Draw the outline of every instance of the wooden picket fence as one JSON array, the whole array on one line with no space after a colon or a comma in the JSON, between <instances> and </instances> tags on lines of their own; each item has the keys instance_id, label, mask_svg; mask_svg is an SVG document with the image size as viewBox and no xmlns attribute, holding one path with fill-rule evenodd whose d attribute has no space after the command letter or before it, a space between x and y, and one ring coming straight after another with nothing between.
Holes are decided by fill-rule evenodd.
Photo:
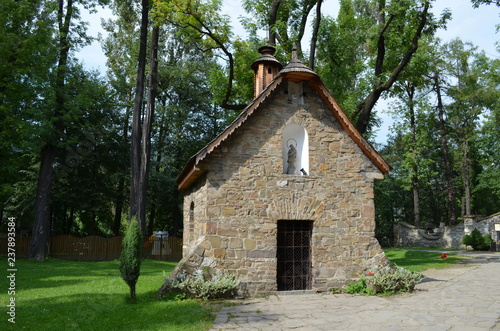
<instances>
[{"instance_id":1,"label":"wooden picket fence","mask_svg":"<svg viewBox=\"0 0 500 331\"><path fill-rule=\"evenodd\" d=\"M90 261L104 261L118 259L121 253L123 236L105 237L94 235L83 237L77 237L70 235L59 235L50 237L48 245L48 256L59 259ZM169 237L167 238L156 238L151 242L146 241L143 248L143 255L148 258L159 260L174 261L179 261L182 257L182 239L175 237ZM27 258L31 236L29 235L17 235L15 243L16 258ZM7 234L0 234L0 256L7 256Z\"/></svg>"}]
</instances>

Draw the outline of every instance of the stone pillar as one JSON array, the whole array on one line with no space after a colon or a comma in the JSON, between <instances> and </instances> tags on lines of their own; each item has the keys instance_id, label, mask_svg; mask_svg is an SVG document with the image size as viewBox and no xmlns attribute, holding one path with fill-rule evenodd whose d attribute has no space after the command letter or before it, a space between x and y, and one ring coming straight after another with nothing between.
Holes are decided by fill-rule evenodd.
<instances>
[{"instance_id":1,"label":"stone pillar","mask_svg":"<svg viewBox=\"0 0 500 331\"><path fill-rule=\"evenodd\" d=\"M470 235L470 233L474 230L475 226L474 222L475 224L474 216L463 216L464 222L464 234L466 234Z\"/></svg>"}]
</instances>

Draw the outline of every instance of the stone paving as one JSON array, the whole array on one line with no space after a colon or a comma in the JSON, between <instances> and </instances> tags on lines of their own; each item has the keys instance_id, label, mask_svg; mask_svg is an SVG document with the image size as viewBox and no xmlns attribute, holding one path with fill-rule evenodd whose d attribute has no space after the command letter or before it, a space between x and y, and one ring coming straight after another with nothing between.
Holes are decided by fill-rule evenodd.
<instances>
[{"instance_id":1,"label":"stone paving","mask_svg":"<svg viewBox=\"0 0 500 331\"><path fill-rule=\"evenodd\" d=\"M319 294L315 293L271 295L267 298L246 300L234 306L223 308L216 317L212 330L277 330L382 330L386 331L397 330L462 331L485 330L500 330L500 253L487 253L478 256L466 271L449 280L436 279L427 277L422 283L418 284L414 292L389 297L365 296L342 294Z\"/></svg>"}]
</instances>

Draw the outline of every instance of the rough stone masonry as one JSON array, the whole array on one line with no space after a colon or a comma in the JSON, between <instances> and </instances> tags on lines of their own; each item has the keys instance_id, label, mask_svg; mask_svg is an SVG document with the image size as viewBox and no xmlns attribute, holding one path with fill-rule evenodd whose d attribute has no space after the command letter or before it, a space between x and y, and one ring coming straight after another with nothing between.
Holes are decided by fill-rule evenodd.
<instances>
[{"instance_id":1,"label":"rough stone masonry","mask_svg":"<svg viewBox=\"0 0 500 331\"><path fill-rule=\"evenodd\" d=\"M251 296L278 291L280 277L292 281L291 289L325 291L358 279L376 266L389 263L375 237L374 181L382 179L390 167L359 134L316 75L300 63L292 60L257 97L228 129L191 159L178 180L180 189L185 192L184 207L184 257L170 277L184 271L190 273L199 268L220 269L236 273L240 281L240 294ZM298 151L304 155L298 155L308 167L307 174L286 174L287 158L284 149L286 128L292 126L303 130L296 140L301 147ZM280 257L278 223L292 224L302 221L310 225L310 234L294 240L308 241L300 244L300 253L296 243L282 249L285 255L302 254L302 259ZM284 237L294 235L287 232ZM305 276L306 282L300 283Z\"/></svg>"}]
</instances>

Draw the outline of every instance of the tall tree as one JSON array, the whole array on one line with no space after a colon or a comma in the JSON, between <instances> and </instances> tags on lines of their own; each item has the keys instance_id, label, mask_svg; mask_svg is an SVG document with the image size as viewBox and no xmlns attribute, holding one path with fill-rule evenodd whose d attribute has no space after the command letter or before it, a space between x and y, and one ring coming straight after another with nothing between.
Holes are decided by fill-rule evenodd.
<instances>
[{"instance_id":1,"label":"tall tree","mask_svg":"<svg viewBox=\"0 0 500 331\"><path fill-rule=\"evenodd\" d=\"M87 42L89 39L79 39L78 35L85 37L83 32L81 26L76 25L75 32L71 30L73 19L78 19L79 15L79 9L75 6L79 3L72 0L58 0L57 13L57 42L58 50L57 54L58 58L55 70L55 80L54 87L55 95L54 110L51 121L52 126L51 133L41 150L40 155L40 167L36 194L35 211L35 221L33 226L31 242L28 255L30 259L41 260L45 259L47 242L50 232L50 222L51 218L50 207L51 187L54 175L53 166L56 158L58 146L64 133L65 124L64 119L67 111L66 104L67 100L66 93L66 79L68 71L70 53L71 47ZM87 1L84 0L79 2L85 8L94 8L97 2ZM100 4L105 1L99 1Z\"/></svg>"},{"instance_id":2,"label":"tall tree","mask_svg":"<svg viewBox=\"0 0 500 331\"><path fill-rule=\"evenodd\" d=\"M52 86L46 83L51 80L53 66L56 61L54 45L52 41L55 21L50 8L45 1L23 1L8 0L0 2L0 149L0 217L0 224L6 211L15 212L18 221L31 225L34 217L33 208L27 198L31 201L34 194L36 184L26 180L34 170L38 171L34 160L41 149L40 140L45 138L44 132L50 131L44 116L53 103Z\"/></svg>"},{"instance_id":3,"label":"tall tree","mask_svg":"<svg viewBox=\"0 0 500 331\"><path fill-rule=\"evenodd\" d=\"M477 137L477 130L481 116L485 114L488 109L493 109L497 105L498 91L498 82L497 75L488 75L489 70L496 66L487 58L484 52L478 52L476 47L469 43L465 43L459 40L454 40L445 46L445 61L448 74L451 78L446 92L452 101L450 105L450 123L454 129L457 142L461 148L461 167L464 192L463 201L463 209L466 215L471 215L473 208L472 202L473 178L475 174L472 167L475 158L470 155L476 150L473 146Z\"/></svg>"},{"instance_id":4,"label":"tall tree","mask_svg":"<svg viewBox=\"0 0 500 331\"><path fill-rule=\"evenodd\" d=\"M363 67L359 72L370 86L365 83L357 87L364 90L356 101L354 112L350 112L356 123L356 128L362 133L366 132L372 120L372 109L383 94L390 90L412 58L418 48L419 40L425 35L432 35L438 27L443 26L450 15L446 11L438 22L430 11L432 0L379 0L375 1L357 0L342 0L337 26L332 19L321 18L321 1L316 0L272 1L243 1L244 9L255 17L256 23L270 30L270 38L290 53L294 41L300 46L306 25L312 9L316 6L316 23L313 27L309 65L314 66L321 66L334 62L333 66L342 66L345 59L341 57L334 57L331 52L321 50L326 49L334 50L335 54L343 53L342 48L353 49L353 44L347 43L336 44L331 41L356 41L356 53L346 54L348 61L356 54L358 59L360 53L365 52L364 60L357 63ZM355 33L350 30L335 31L338 27L350 27L356 27ZM349 85L358 79L351 76ZM320 50L316 57L316 43ZM372 68L366 67L368 62ZM330 35L332 28L335 33ZM317 33L320 29L324 33Z\"/></svg>"},{"instance_id":5,"label":"tall tree","mask_svg":"<svg viewBox=\"0 0 500 331\"><path fill-rule=\"evenodd\" d=\"M444 174L447 186L447 203L450 225L455 225L457 220L456 210L455 185L452 173L453 172L450 152L449 151L449 142L447 126L444 114L445 114L442 91L441 75L437 69L432 75L432 77L434 90L436 94L437 102L436 108L438 113L439 129L440 143L444 168Z\"/></svg>"},{"instance_id":6,"label":"tall tree","mask_svg":"<svg viewBox=\"0 0 500 331\"><path fill-rule=\"evenodd\" d=\"M140 211L139 213L142 220L141 226L141 230L144 235L147 233L146 224L146 203L148 188L148 182L150 169L151 147L151 138L157 93L158 81L158 60L159 26L155 24L152 29L150 60L150 68L148 93L147 108L143 123L142 134L142 147L140 167L139 182L140 190L139 195L139 205Z\"/></svg>"},{"instance_id":7,"label":"tall tree","mask_svg":"<svg viewBox=\"0 0 500 331\"><path fill-rule=\"evenodd\" d=\"M145 80L147 56L148 27L149 23L149 0L142 0L141 13L140 40L139 38L140 47L137 62L137 73L135 94L132 118L131 155L131 173L130 196L130 218L136 218L142 233L144 234L146 229L145 210L143 209L146 197L142 196L141 177L141 151L144 147L141 143L142 139L141 120L143 105L145 86Z\"/></svg>"},{"instance_id":8,"label":"tall tree","mask_svg":"<svg viewBox=\"0 0 500 331\"><path fill-rule=\"evenodd\" d=\"M390 188L386 192L377 191L383 199L377 198L377 206L381 208L381 213L377 212L377 222L386 228L390 221L412 219L409 213L412 197L401 192L409 189L413 179L412 169L417 166L418 172L420 215L422 221L438 224L442 222L452 225L458 221L458 205L462 205L463 214L492 213L496 211L488 206L497 205L500 198L496 192L496 159L498 155L495 148L499 139L492 129L497 123L496 111L498 104L500 90L499 61L489 59L470 44L456 40L445 46L439 42L424 43L401 78L416 83L415 79L420 80L416 95L423 101L415 103L414 113L415 127L407 104L411 98L393 93L403 107L398 107L396 112L398 121L392 130L395 134L382 151L393 167L392 175L387 178L388 182L380 186ZM393 92L402 91L401 82L395 84ZM399 202L397 207L392 204L395 200Z\"/></svg>"},{"instance_id":9,"label":"tall tree","mask_svg":"<svg viewBox=\"0 0 500 331\"><path fill-rule=\"evenodd\" d=\"M165 42L160 43L159 79L157 113L157 119L154 124L152 154L151 184L148 198L150 223L154 220L154 230L167 230L172 235L180 235L182 231L182 197L174 183L176 178L188 159L211 140L234 118L232 114L213 103L218 99L213 95L221 90L213 89L213 76L218 74L222 71L220 62L214 54L200 53L196 42L186 42L181 34L176 33L177 28L167 24L161 29L169 29L163 33Z\"/></svg>"},{"instance_id":10,"label":"tall tree","mask_svg":"<svg viewBox=\"0 0 500 331\"><path fill-rule=\"evenodd\" d=\"M431 33L438 27L437 23L432 21L429 11L431 4L429 0L418 1L416 6L409 1L394 1L378 0L377 18L378 30L377 34L373 41L375 52L373 71L374 78L371 90L367 96L357 104L355 113L356 121L356 127L361 133L365 133L367 129L371 118L372 110L384 91L388 91L397 80L402 72L409 63L418 48L420 39L424 32ZM395 49L389 51L388 44L397 45Z\"/></svg>"},{"instance_id":11,"label":"tall tree","mask_svg":"<svg viewBox=\"0 0 500 331\"><path fill-rule=\"evenodd\" d=\"M237 100L233 97L234 91L233 87L235 79L235 60L230 45L232 35L229 16L219 14L222 4L222 0L176 0L172 1L158 0L156 15L177 28L177 32L183 36L186 42L196 42L202 53L216 53L227 61L227 77L223 97L220 101L220 106L229 110L241 110L245 108L248 103L233 103Z\"/></svg>"},{"instance_id":12,"label":"tall tree","mask_svg":"<svg viewBox=\"0 0 500 331\"><path fill-rule=\"evenodd\" d=\"M128 157L128 166L124 167L115 175L117 176L113 232L117 236L120 232L122 218L126 205L129 199L125 197L130 195L130 191L127 184L130 180L131 175L130 170L130 140L129 136L130 124L130 117L133 112L135 84L137 72L137 59L132 54L137 54L140 46L136 41L139 37L135 27L140 24L140 17L137 17L136 11L133 3L128 1L114 1L111 6L116 20L109 20L103 23L104 29L108 32L108 36L103 44L103 48L107 57L108 77L109 82L112 87L122 111L122 123L121 140L120 148L127 151ZM126 193L127 189L129 194Z\"/></svg>"},{"instance_id":13,"label":"tall tree","mask_svg":"<svg viewBox=\"0 0 500 331\"><path fill-rule=\"evenodd\" d=\"M313 26L311 45L311 51L308 62L314 66L314 56L318 32L320 28L321 14L321 6L324 0L289 0L285 1L277 0L270 1L264 0L253 1L249 0L243 0L243 8L254 17L255 23L269 31L269 40L272 45L281 45L290 55L294 44L296 45L299 56L303 57L302 46L302 40L305 34L306 28L312 11L316 6L315 17L315 22Z\"/></svg>"}]
</instances>

